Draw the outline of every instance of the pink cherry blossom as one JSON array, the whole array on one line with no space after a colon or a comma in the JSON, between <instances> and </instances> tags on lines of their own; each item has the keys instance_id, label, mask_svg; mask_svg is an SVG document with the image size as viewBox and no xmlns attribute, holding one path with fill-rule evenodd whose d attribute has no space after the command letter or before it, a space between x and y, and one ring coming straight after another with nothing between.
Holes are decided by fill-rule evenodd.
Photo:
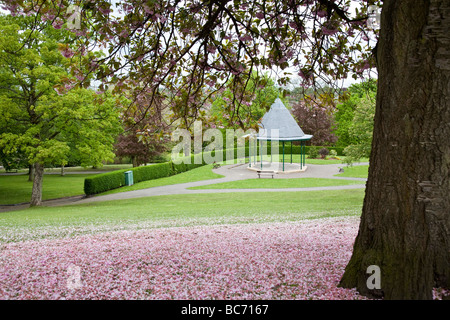
<instances>
[{"instance_id":1,"label":"pink cherry blossom","mask_svg":"<svg viewBox=\"0 0 450 320\"><path fill-rule=\"evenodd\" d=\"M263 19L264 17L264 13L262 12L258 12L254 15L259 19Z\"/></svg>"},{"instance_id":2,"label":"pink cherry blossom","mask_svg":"<svg viewBox=\"0 0 450 320\"><path fill-rule=\"evenodd\" d=\"M59 18L56 18L52 24L52 26L56 29L61 29L63 24L64 24L63 20L62 19L58 17Z\"/></svg>"},{"instance_id":3,"label":"pink cherry blossom","mask_svg":"<svg viewBox=\"0 0 450 320\"><path fill-rule=\"evenodd\" d=\"M67 47L66 49L65 47L65 49L61 51L61 54L66 58L70 58L74 55L74 51Z\"/></svg>"},{"instance_id":4,"label":"pink cherry blossom","mask_svg":"<svg viewBox=\"0 0 450 320\"><path fill-rule=\"evenodd\" d=\"M224 225L116 231L52 239L37 240L9 243L3 246L0 261L0 299L363 299L355 291L336 287L351 253L352 241L357 231L357 220L340 218L300 222ZM68 286L73 267L79 267L78 287Z\"/></svg>"},{"instance_id":5,"label":"pink cherry blossom","mask_svg":"<svg viewBox=\"0 0 450 320\"><path fill-rule=\"evenodd\" d=\"M352 252L353 241L358 231L359 219L355 217L341 217L298 221L278 222L239 223L216 225L217 221L202 220L200 225L180 227L161 226L156 222L141 222L134 225L115 225L60 227L43 227L15 233L14 227L1 227L0 284L0 299L207 299L367 299L352 289L344 289L337 286Z\"/></svg>"},{"instance_id":6,"label":"pink cherry blossom","mask_svg":"<svg viewBox=\"0 0 450 320\"><path fill-rule=\"evenodd\" d=\"M322 28L322 33L325 35L333 35L337 33L339 31L336 29L330 29L324 26Z\"/></svg>"},{"instance_id":7,"label":"pink cherry blossom","mask_svg":"<svg viewBox=\"0 0 450 320\"><path fill-rule=\"evenodd\" d=\"M55 17L55 15L50 13L47 13L41 16L42 21L52 21Z\"/></svg>"},{"instance_id":8,"label":"pink cherry blossom","mask_svg":"<svg viewBox=\"0 0 450 320\"><path fill-rule=\"evenodd\" d=\"M326 13L328 12L324 10L320 10L318 11L317 12L317 16L322 17L326 17L328 13Z\"/></svg>"}]
</instances>

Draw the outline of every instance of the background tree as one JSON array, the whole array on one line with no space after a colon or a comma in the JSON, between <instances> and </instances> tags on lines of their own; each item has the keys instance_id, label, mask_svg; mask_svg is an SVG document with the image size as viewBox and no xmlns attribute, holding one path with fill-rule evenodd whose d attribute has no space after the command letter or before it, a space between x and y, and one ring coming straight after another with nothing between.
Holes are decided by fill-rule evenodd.
<instances>
[{"instance_id":1,"label":"background tree","mask_svg":"<svg viewBox=\"0 0 450 320\"><path fill-rule=\"evenodd\" d=\"M45 164L66 164L69 154L78 153L82 163L100 165L102 161L113 158L112 145L119 129L118 112L114 106L116 101L109 95L97 95L91 90L80 88L64 92L63 81L71 78L66 70L69 62L58 49L58 41L65 41L67 35L52 28L49 32L32 30L26 27L31 18L0 17L0 112L3 116L0 120L2 131L0 135L0 147L5 154L14 154L18 152L25 154L29 163L33 165L35 171L30 205L40 205L42 197L42 183Z\"/></svg>"},{"instance_id":2,"label":"background tree","mask_svg":"<svg viewBox=\"0 0 450 320\"><path fill-rule=\"evenodd\" d=\"M306 86L313 85L318 77L345 79L351 74L356 78L375 65L375 56L379 74L370 169L359 232L352 256L341 283L344 287L356 287L363 294L374 294L390 298L431 298L433 286L450 287L449 197L450 183L448 176L450 146L448 142L450 111L448 104L449 88L449 22L448 0L406 1L383 0L379 40L375 42L378 33L367 28L367 5L381 5L381 1L358 1L359 7L354 15L350 10L350 1L307 0L289 1L212 1L198 2L193 0L156 2L131 0L119 3L122 16L112 17L109 1L95 1L95 8L90 2L85 4L83 26L90 34L82 39L85 47L96 47L99 43L112 44L104 58L85 62L106 83L111 80L124 86L139 79L142 89L161 95L171 92L182 98L173 107L174 117L188 115L195 118L202 105L234 75L235 82L245 89L245 82L254 69L294 67ZM60 18L66 3L10 0L7 7L14 14L42 12ZM382 289L377 292L366 287L367 265L379 265L382 271ZM212 90L205 96L203 90L206 84ZM287 76L280 78L280 83L287 83ZM239 115L239 108L229 114Z\"/></svg>"},{"instance_id":3,"label":"background tree","mask_svg":"<svg viewBox=\"0 0 450 320\"><path fill-rule=\"evenodd\" d=\"M159 161L163 153L168 150L170 138L169 131L169 126L164 116L164 111L161 107L161 103L151 112L143 116L142 114L147 107L148 102L151 98L142 93L132 105L127 108L122 115L122 120L124 132L118 136L115 146L115 154L119 157L129 157L134 167L151 162L155 160Z\"/></svg>"},{"instance_id":4,"label":"background tree","mask_svg":"<svg viewBox=\"0 0 450 320\"><path fill-rule=\"evenodd\" d=\"M369 97L373 97L376 95L377 87L377 81L374 79L369 79L357 84L353 84L344 92L339 97L340 103L337 104L335 114L334 112L335 125L335 129L333 132L338 138L335 146L342 147L346 147L352 144L356 144L358 141L350 133L350 128L354 122L355 110L360 103L362 99ZM369 121L373 122L373 119L368 118Z\"/></svg>"},{"instance_id":5,"label":"background tree","mask_svg":"<svg viewBox=\"0 0 450 320\"><path fill-rule=\"evenodd\" d=\"M355 161L359 161L363 157L370 158L373 130L373 121L375 110L375 96L371 96L367 96L359 100L354 112L353 120L348 129L348 133L350 141L355 141L344 149L344 153L346 156L346 162L350 164Z\"/></svg>"},{"instance_id":6,"label":"background tree","mask_svg":"<svg viewBox=\"0 0 450 320\"><path fill-rule=\"evenodd\" d=\"M7 172L20 169L28 166L28 162L24 154L18 150L19 151L9 154L5 154L0 147L0 162L5 170Z\"/></svg>"},{"instance_id":7,"label":"background tree","mask_svg":"<svg viewBox=\"0 0 450 320\"><path fill-rule=\"evenodd\" d=\"M210 108L211 117L209 122L224 128L241 128L243 124L238 121L228 111L233 110L238 108L232 106L237 103L241 103L240 109L245 119L251 119L252 122L259 122L278 96L289 107L287 99L283 97L282 90L274 85L275 83L268 74L260 76L254 71L244 91L245 99L242 95L239 99L232 90L233 79L231 79L226 89L216 94Z\"/></svg>"},{"instance_id":8,"label":"background tree","mask_svg":"<svg viewBox=\"0 0 450 320\"><path fill-rule=\"evenodd\" d=\"M335 107L334 94L324 93L315 97L313 96L306 96L294 103L292 107L292 113L299 125L305 133L312 134L311 145L320 146L325 146L332 145L337 141L337 137L332 132L334 122L333 121L333 115Z\"/></svg>"}]
</instances>

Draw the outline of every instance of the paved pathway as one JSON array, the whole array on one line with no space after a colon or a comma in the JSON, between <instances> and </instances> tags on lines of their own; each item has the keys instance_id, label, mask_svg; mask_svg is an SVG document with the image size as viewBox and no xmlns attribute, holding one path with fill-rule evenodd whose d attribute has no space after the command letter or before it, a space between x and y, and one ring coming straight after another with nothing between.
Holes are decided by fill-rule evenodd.
<instances>
[{"instance_id":1,"label":"paved pathway","mask_svg":"<svg viewBox=\"0 0 450 320\"><path fill-rule=\"evenodd\" d=\"M355 178L339 177L333 176L339 173L339 168L343 167L343 164L317 165L308 164L305 172L285 174L279 174L275 177L279 179L309 177L354 180L360 180L362 184L351 185L322 187L302 188L264 189L260 188L256 189L214 189L190 190L187 188L219 183L254 178L258 177L256 172L248 170L245 164L237 164L223 166L212 171L225 176L222 178L164 186L124 192L107 195L90 197L78 196L67 198L43 201L45 206L54 206L69 205L95 202L146 197L153 196L183 194L216 193L245 192L284 192L307 191L332 190L355 189L365 188L365 183L366 179L360 178ZM0 212L27 208L29 204L21 204L14 206L0 206ZM366 165L369 163L358 163L357 165ZM260 178L264 180L269 178Z\"/></svg>"}]
</instances>

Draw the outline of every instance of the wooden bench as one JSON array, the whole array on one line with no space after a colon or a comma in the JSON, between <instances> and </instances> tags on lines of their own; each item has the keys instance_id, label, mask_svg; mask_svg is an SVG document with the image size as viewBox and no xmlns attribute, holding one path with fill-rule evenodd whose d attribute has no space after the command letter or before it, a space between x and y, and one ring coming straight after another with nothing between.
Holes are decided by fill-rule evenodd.
<instances>
[{"instance_id":1,"label":"wooden bench","mask_svg":"<svg viewBox=\"0 0 450 320\"><path fill-rule=\"evenodd\" d=\"M274 177L274 175L277 174L275 171L267 170L257 170L258 177L261 178L261 175L271 175L273 179Z\"/></svg>"}]
</instances>

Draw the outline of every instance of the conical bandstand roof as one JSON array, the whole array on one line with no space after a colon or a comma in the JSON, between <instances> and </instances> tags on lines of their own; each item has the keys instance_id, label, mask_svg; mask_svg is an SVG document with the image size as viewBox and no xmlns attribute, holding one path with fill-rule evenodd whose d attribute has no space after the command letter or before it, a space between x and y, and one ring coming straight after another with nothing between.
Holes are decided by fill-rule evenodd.
<instances>
[{"instance_id":1,"label":"conical bandstand roof","mask_svg":"<svg viewBox=\"0 0 450 320\"><path fill-rule=\"evenodd\" d=\"M257 140L269 140L290 141L309 140L314 136L304 134L304 133L293 117L290 112L279 98L277 98L270 108L270 109L263 117L260 124L260 129L257 136Z\"/></svg>"}]
</instances>

